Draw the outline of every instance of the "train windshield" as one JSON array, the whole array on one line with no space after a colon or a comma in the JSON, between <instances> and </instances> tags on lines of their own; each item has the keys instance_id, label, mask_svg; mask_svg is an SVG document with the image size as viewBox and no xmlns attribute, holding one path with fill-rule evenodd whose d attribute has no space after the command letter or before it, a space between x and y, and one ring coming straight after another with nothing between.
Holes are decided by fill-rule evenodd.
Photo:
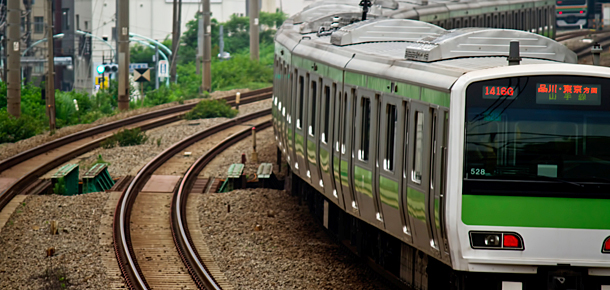
<instances>
[{"instance_id":1,"label":"train windshield","mask_svg":"<svg viewBox=\"0 0 610 290\"><path fill-rule=\"evenodd\" d=\"M587 0L563 0L559 1L556 1L556 6L568 6L581 5L585 5L587 4Z\"/></svg>"},{"instance_id":2,"label":"train windshield","mask_svg":"<svg viewBox=\"0 0 610 290\"><path fill-rule=\"evenodd\" d=\"M468 180L483 180L488 179L501 180L558 181L580 184L580 182L610 182L610 100L607 96L610 92L610 79L567 76L538 76L500 79L480 82L468 86L466 100L464 178Z\"/></svg>"}]
</instances>

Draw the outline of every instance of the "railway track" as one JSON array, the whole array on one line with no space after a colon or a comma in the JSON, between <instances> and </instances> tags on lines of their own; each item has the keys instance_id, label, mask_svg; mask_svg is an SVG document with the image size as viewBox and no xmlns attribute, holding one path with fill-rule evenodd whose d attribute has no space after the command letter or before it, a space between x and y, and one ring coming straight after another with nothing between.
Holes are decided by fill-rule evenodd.
<instances>
[{"instance_id":1,"label":"railway track","mask_svg":"<svg viewBox=\"0 0 610 290\"><path fill-rule=\"evenodd\" d=\"M181 116L194 107L196 103L167 108L109 123L75 133L55 140L0 161L0 184L8 184L5 190L0 193L0 211L17 195L29 189L40 176L75 157L98 147L100 143L122 128L139 128L147 130L180 120ZM240 104L246 104L270 98L272 94L272 88L266 88L242 94ZM222 98L230 105L235 106L235 95Z\"/></svg>"},{"instance_id":2,"label":"railway track","mask_svg":"<svg viewBox=\"0 0 610 290\"><path fill-rule=\"evenodd\" d=\"M184 149L201 140L240 124L269 115L272 111L268 109L232 120L218 125L193 135L173 145L144 166L132 181L119 200L114 218L113 235L116 256L120 268L127 285L130 289L150 289L150 286L141 267L138 262L134 245L132 242L133 232L130 226L133 221L132 216L138 195L154 172L163 164ZM199 159L190 167L180 183L179 187L172 199L170 218L170 225L173 239L179 256L192 278L197 288L202 289L222 289L202 260L194 245L188 229L188 223L186 217L186 201L199 172L221 151L251 134L249 127L231 136L220 143ZM254 125L259 128L265 128L271 126L270 120ZM167 275L166 279L176 279L171 275Z\"/></svg>"}]
</instances>

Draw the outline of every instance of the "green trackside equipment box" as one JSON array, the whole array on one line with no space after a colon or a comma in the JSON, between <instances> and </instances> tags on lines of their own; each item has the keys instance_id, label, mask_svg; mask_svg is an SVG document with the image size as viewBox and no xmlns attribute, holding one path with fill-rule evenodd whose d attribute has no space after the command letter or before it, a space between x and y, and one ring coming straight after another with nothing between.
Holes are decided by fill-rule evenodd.
<instances>
[{"instance_id":1,"label":"green trackside equipment box","mask_svg":"<svg viewBox=\"0 0 610 290\"><path fill-rule=\"evenodd\" d=\"M114 181L111 177L108 171L106 163L97 163L83 175L83 193L102 192L109 189L114 185Z\"/></svg>"},{"instance_id":2,"label":"green trackside equipment box","mask_svg":"<svg viewBox=\"0 0 610 290\"><path fill-rule=\"evenodd\" d=\"M79 192L78 186L79 178L79 168L78 164L66 164L59 169L52 177L52 182L54 186L55 194L67 195L68 196L77 195Z\"/></svg>"}]
</instances>

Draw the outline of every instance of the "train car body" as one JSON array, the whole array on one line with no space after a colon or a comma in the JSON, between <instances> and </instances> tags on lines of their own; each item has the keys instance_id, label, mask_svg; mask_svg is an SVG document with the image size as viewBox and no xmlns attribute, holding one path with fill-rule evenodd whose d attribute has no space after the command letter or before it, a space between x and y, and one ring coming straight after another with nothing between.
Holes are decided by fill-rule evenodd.
<instances>
[{"instance_id":1,"label":"train car body","mask_svg":"<svg viewBox=\"0 0 610 290\"><path fill-rule=\"evenodd\" d=\"M415 289L610 289L610 207L609 190L610 156L605 150L610 144L610 100L604 97L610 90L610 69L576 64L576 55L564 46L539 34L509 29L473 28L446 29L426 22L399 18L410 13L403 2L380 1L370 20L357 21L361 14L359 7L346 1L330 1L315 4L286 21L276 35L273 113L275 138L294 175L293 191L307 192L311 206L329 230ZM439 14L453 4L459 13L450 10L447 15L459 15L460 24L464 24L464 7L487 6L485 2L453 3L429 6L427 17ZM509 59L519 65L508 65L510 40L520 41L520 58ZM467 13L474 19L500 19L509 20L491 8L481 15ZM541 32L549 27L524 27L529 31ZM510 1L492 1L504 5L526 5ZM457 18L449 18L441 20L455 25ZM417 12L417 18L424 18L424 13ZM541 1L538 11L545 11Z\"/></svg>"},{"instance_id":2,"label":"train car body","mask_svg":"<svg viewBox=\"0 0 610 290\"><path fill-rule=\"evenodd\" d=\"M560 28L570 29L587 27L588 21L588 17L590 17L589 9L589 5L595 2L592 0L556 0L556 11L557 27Z\"/></svg>"}]
</instances>

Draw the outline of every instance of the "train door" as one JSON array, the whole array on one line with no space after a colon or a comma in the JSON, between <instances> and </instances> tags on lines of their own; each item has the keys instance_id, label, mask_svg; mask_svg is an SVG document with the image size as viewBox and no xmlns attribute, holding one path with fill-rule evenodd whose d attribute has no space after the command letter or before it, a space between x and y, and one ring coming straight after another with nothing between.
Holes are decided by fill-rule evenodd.
<instances>
[{"instance_id":1,"label":"train door","mask_svg":"<svg viewBox=\"0 0 610 290\"><path fill-rule=\"evenodd\" d=\"M294 166L295 172L304 180L310 180L307 176L307 163L305 154L307 122L307 95L308 91L309 75L306 71L299 69L297 79L297 95L295 133L295 154L296 158Z\"/></svg>"},{"instance_id":2,"label":"train door","mask_svg":"<svg viewBox=\"0 0 610 290\"><path fill-rule=\"evenodd\" d=\"M287 123L286 130L286 146L287 150L286 154L286 158L289 164L294 160L294 124L292 120L295 111L296 95L296 85L295 70L288 66L289 82L287 93L287 97L289 100L286 109L287 118L286 116Z\"/></svg>"},{"instance_id":3,"label":"train door","mask_svg":"<svg viewBox=\"0 0 610 290\"><path fill-rule=\"evenodd\" d=\"M431 110L429 106L416 101L411 101L409 110L408 121L408 144L405 151L405 174L403 174L403 183L406 190L406 206L407 210L405 219L408 219L411 228L414 244L421 249L429 249L435 245L431 222L431 214L429 209L430 181L430 171L432 115Z\"/></svg>"},{"instance_id":4,"label":"train door","mask_svg":"<svg viewBox=\"0 0 610 290\"><path fill-rule=\"evenodd\" d=\"M434 183L436 188L435 195L435 217L437 221L439 248L443 259L450 260L450 255L449 246L446 229L446 206L445 208L447 197L447 167L448 149L449 127L449 110L441 108L437 112L437 119L436 136L438 136L436 142L436 158Z\"/></svg>"},{"instance_id":5,"label":"train door","mask_svg":"<svg viewBox=\"0 0 610 290\"><path fill-rule=\"evenodd\" d=\"M343 142L342 136L344 132L343 125L345 118L344 116L347 104L347 94L345 94L345 102L342 87L339 83L336 88L336 95L333 97L334 101L333 130L331 145L333 162L332 163L332 175L334 192L333 193L337 198L339 207L346 209L346 205L341 184L341 149Z\"/></svg>"},{"instance_id":6,"label":"train door","mask_svg":"<svg viewBox=\"0 0 610 290\"><path fill-rule=\"evenodd\" d=\"M447 139L448 111L437 107L430 109L431 115L431 124L430 128L431 132L430 155L430 173L428 203L427 211L430 224L429 228L432 234L431 241L431 245L435 248L439 250L439 255L443 258L449 258L448 253L448 243L446 237L446 233L442 219L445 215L445 209L443 206L445 202L446 159L447 147Z\"/></svg>"},{"instance_id":7,"label":"train door","mask_svg":"<svg viewBox=\"0 0 610 290\"><path fill-rule=\"evenodd\" d=\"M273 103L276 107L275 117L277 121L277 133L278 139L276 140L281 147L283 147L283 129L284 119L282 118L281 111L285 104L287 97L285 93L285 86L286 88L285 79L286 76L285 71L285 62L281 61L279 69L278 68L279 79L278 86L279 84L278 93L279 98Z\"/></svg>"},{"instance_id":8,"label":"train door","mask_svg":"<svg viewBox=\"0 0 610 290\"><path fill-rule=\"evenodd\" d=\"M287 142L288 136L288 117L290 113L290 106L291 100L290 95L290 69L288 65L289 64L285 64L283 68L283 102L280 114L280 117L282 121L281 135L284 152L283 150L283 154L287 152L288 140Z\"/></svg>"},{"instance_id":9,"label":"train door","mask_svg":"<svg viewBox=\"0 0 610 290\"><path fill-rule=\"evenodd\" d=\"M338 198L333 191L335 190L332 178L332 139L333 135L332 126L333 125L335 100L337 89L336 85L330 78L323 78L321 84L321 94L320 98L321 102L320 119L320 132L318 140L319 148L319 162L318 171L320 174L320 179L319 184L325 196L331 201L339 205Z\"/></svg>"},{"instance_id":10,"label":"train door","mask_svg":"<svg viewBox=\"0 0 610 290\"><path fill-rule=\"evenodd\" d=\"M407 225L401 215L402 209L400 194L402 186L401 182L402 178L403 158L402 145L404 140L406 119L405 114L406 108L403 104L403 100L397 96L385 94L382 99L380 110L380 124L378 157L379 163L378 173L376 177L378 184L381 208L387 231L398 237L408 238L402 228Z\"/></svg>"},{"instance_id":11,"label":"train door","mask_svg":"<svg viewBox=\"0 0 610 290\"><path fill-rule=\"evenodd\" d=\"M357 102L356 89L352 87L344 86L343 98L341 100L344 107L342 119L342 132L340 149L341 153L340 164L340 171L341 189L343 194L346 210L351 208L352 214L356 216L360 215L359 209L355 195L353 180L353 170L354 142L356 107Z\"/></svg>"},{"instance_id":12,"label":"train door","mask_svg":"<svg viewBox=\"0 0 610 290\"><path fill-rule=\"evenodd\" d=\"M274 134L277 141L279 134L277 126L277 121L278 123L277 116L277 105L279 94L279 85L280 80L279 79L279 73L280 59L278 55L275 56L274 65L274 77L273 96L272 113Z\"/></svg>"},{"instance_id":13,"label":"train door","mask_svg":"<svg viewBox=\"0 0 610 290\"><path fill-rule=\"evenodd\" d=\"M305 148L306 150L306 154L307 170L306 175L309 179L311 185L319 189L320 189L320 174L318 170L319 158L319 150L318 141L320 134L321 106L320 97L322 89L322 81L317 74L311 74L310 78L308 100L308 104L306 144Z\"/></svg>"},{"instance_id":14,"label":"train door","mask_svg":"<svg viewBox=\"0 0 610 290\"><path fill-rule=\"evenodd\" d=\"M383 228L383 217L380 208L377 187L376 175L378 130L378 114L379 102L380 96L369 90L359 89L358 92L356 111L356 122L354 127L356 128L355 141L355 156L353 159L353 181L355 194L361 218L370 223L379 226Z\"/></svg>"}]
</instances>

